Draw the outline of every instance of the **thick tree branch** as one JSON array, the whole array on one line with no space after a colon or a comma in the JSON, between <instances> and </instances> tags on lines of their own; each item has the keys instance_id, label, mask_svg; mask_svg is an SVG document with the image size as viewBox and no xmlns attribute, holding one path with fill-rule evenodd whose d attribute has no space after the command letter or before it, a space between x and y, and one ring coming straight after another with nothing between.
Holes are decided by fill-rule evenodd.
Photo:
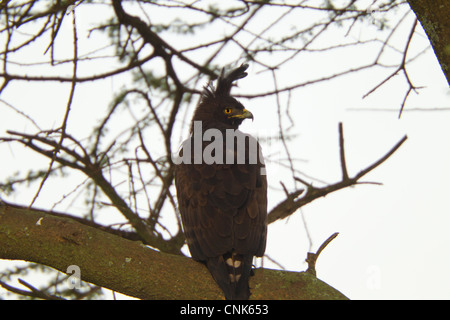
<instances>
[{"instance_id":1,"label":"thick tree branch","mask_svg":"<svg viewBox=\"0 0 450 320\"><path fill-rule=\"evenodd\" d=\"M83 154L79 154L75 149L71 149L63 145L59 145L56 141L48 137L44 137L38 134L32 135L10 131L7 133L21 138L0 138L0 141L13 141L18 142L35 151L64 166L72 168L81 171L94 181L97 186L101 189L111 202L131 224L140 238L147 244L160 249L165 252L178 253L184 241L184 237L182 233L178 233L175 237L169 240L165 240L161 235L153 233L151 229L137 213L133 211L117 191L105 177L102 172L102 159L98 159L94 162L91 161L83 147L77 141L73 139L83 151ZM36 141L46 146L57 148L61 151L57 154L54 150L45 148L38 146ZM74 158L74 161L65 158ZM68 134L65 138L71 138Z\"/></svg>"},{"instance_id":2,"label":"thick tree branch","mask_svg":"<svg viewBox=\"0 0 450 320\"><path fill-rule=\"evenodd\" d=\"M109 289L142 299L223 299L221 292L203 265L185 257L158 252L145 246L141 242L131 241L78 222L73 219L56 215L45 211L12 206L0 202L0 258L5 259L30 261L50 266L65 273L70 265L77 265L81 271L81 279ZM257 299L347 299L342 294L315 277L305 272L300 273L265 269L257 269L251 280L252 298Z\"/></svg>"},{"instance_id":3,"label":"thick tree branch","mask_svg":"<svg viewBox=\"0 0 450 320\"><path fill-rule=\"evenodd\" d=\"M34 135L25 134L11 131L8 131L9 134L22 138L0 138L0 141L16 141L60 164L66 166L82 171L84 173L94 181L110 200L112 203L134 227L141 238L149 245L155 245L154 240L155 240L150 231L142 220L127 204L122 197L120 197L115 189L106 179L103 175L100 161L93 163L84 150L84 155L80 155L76 151L66 147L47 137L43 137L38 134ZM35 144L37 141L47 146L55 147L55 149L45 149ZM74 162L64 158L64 155L61 155L62 151L71 157L75 158ZM56 149L61 152L57 154ZM163 241L157 244L163 244Z\"/></svg>"},{"instance_id":4,"label":"thick tree branch","mask_svg":"<svg viewBox=\"0 0 450 320\"><path fill-rule=\"evenodd\" d=\"M415 13L426 33L429 39L440 65L442 70L446 77L448 83L450 86L450 18L449 20L450 12L450 2L447 0L436 0L432 1L422 0L407 0L411 8Z\"/></svg>"}]
</instances>

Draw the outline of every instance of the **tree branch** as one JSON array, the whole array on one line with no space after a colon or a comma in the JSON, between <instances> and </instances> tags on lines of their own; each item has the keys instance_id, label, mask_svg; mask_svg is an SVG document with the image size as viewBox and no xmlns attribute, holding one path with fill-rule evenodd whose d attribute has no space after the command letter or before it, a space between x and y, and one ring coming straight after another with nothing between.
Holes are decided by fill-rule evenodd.
<instances>
[{"instance_id":1,"label":"tree branch","mask_svg":"<svg viewBox=\"0 0 450 320\"><path fill-rule=\"evenodd\" d=\"M449 51L450 41L450 27L448 18L450 14L450 2L446 0L424 1L426 0L407 0L411 8L415 13L426 33L429 39L440 64L442 70L446 78L449 85L450 85L450 55Z\"/></svg>"},{"instance_id":2,"label":"tree branch","mask_svg":"<svg viewBox=\"0 0 450 320\"><path fill-rule=\"evenodd\" d=\"M0 202L0 258L4 259L32 261L52 267L64 273L70 265L75 265L80 268L82 280L128 295L143 299L224 299L221 292L204 266L186 257L158 252L147 247L139 242L127 240L90 226L85 225L66 217L58 216L46 211L13 206ZM347 299L341 293L306 272L291 272L266 269L257 269L250 284L254 299Z\"/></svg>"},{"instance_id":3,"label":"tree branch","mask_svg":"<svg viewBox=\"0 0 450 320\"><path fill-rule=\"evenodd\" d=\"M102 190L112 203L131 224L144 242L150 245L156 246L162 250L166 248L170 249L165 240L160 237L154 237L147 226L139 216L132 210L107 179L103 176L101 165L99 162L92 163L84 151L84 156L78 154L76 151L59 144L53 140L47 137L43 137L38 134L32 135L10 131L8 133L22 138L0 138L0 141L16 141L21 143L33 150L64 166L67 166L81 171L94 181L98 187ZM36 140L45 145L54 147L76 159L74 163L64 158L61 154L57 154L54 150L49 150L41 148L32 142Z\"/></svg>"},{"instance_id":4,"label":"tree branch","mask_svg":"<svg viewBox=\"0 0 450 320\"><path fill-rule=\"evenodd\" d=\"M217 76L213 71L205 67L199 65L193 61L189 59L179 52L173 48L159 36L151 30L150 26L148 25L138 17L130 15L124 11L121 0L112 0L112 4L115 12L118 19L121 24L128 25L133 27L137 30L144 40L147 43L153 46L156 55L161 57L164 59L171 55L175 55L181 60L187 63L198 70L202 73L209 75L213 78L216 78ZM174 72L171 76L175 82L178 77L172 77L176 74Z\"/></svg>"},{"instance_id":5,"label":"tree branch","mask_svg":"<svg viewBox=\"0 0 450 320\"><path fill-rule=\"evenodd\" d=\"M361 171L353 177L349 177L347 170L344 149L344 141L342 124L339 124L339 137L340 153L342 176L342 180L336 183L323 187L315 187L299 179L297 179L307 185L306 192L303 190L297 190L293 192L289 196L270 211L268 217L268 223L271 223L289 216L301 207L317 199L344 188L358 184L360 179L368 173L380 165L390 157L394 152L398 150L403 143L407 140L407 136L405 136L381 158ZM303 196L298 198L301 194Z\"/></svg>"},{"instance_id":6,"label":"tree branch","mask_svg":"<svg viewBox=\"0 0 450 320\"><path fill-rule=\"evenodd\" d=\"M315 276L316 276L316 270L315 265L316 267L317 260L321 252L327 247L329 243L337 237L339 233L335 232L337 233L332 234L319 248L316 253L314 253L308 252L306 261L308 264L308 268L306 272L307 272Z\"/></svg>"},{"instance_id":7,"label":"tree branch","mask_svg":"<svg viewBox=\"0 0 450 320\"><path fill-rule=\"evenodd\" d=\"M2 281L0 281L0 286L9 291L16 294L24 296L28 296L34 298L49 300L65 300L65 299L55 296L51 296L44 293L35 288L20 278L18 282L31 290L29 291L21 289L11 286L6 283Z\"/></svg>"}]
</instances>

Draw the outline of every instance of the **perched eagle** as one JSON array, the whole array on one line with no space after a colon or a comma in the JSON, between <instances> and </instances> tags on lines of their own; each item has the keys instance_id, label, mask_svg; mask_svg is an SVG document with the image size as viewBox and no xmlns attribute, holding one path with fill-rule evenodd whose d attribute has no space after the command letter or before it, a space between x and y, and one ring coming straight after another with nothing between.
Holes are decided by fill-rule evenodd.
<instances>
[{"instance_id":1,"label":"perched eagle","mask_svg":"<svg viewBox=\"0 0 450 320\"><path fill-rule=\"evenodd\" d=\"M190 138L184 142L178 155L180 160L175 170L175 182L179 209L186 239L192 258L205 264L227 299L248 299L250 295L249 280L252 270L253 256L263 256L265 250L267 230L267 183L264 163L258 142L252 137L237 130L244 119L253 119L253 115L239 102L229 94L233 82L246 76L247 63L240 66L226 75L222 72L215 87L205 87L200 102L193 115Z\"/></svg>"}]
</instances>

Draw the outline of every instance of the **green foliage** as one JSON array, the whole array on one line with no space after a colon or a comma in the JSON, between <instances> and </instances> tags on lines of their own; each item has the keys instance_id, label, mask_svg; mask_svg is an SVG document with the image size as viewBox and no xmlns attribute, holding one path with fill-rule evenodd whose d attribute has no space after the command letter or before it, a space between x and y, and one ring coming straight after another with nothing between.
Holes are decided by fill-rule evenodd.
<instances>
[{"instance_id":1,"label":"green foliage","mask_svg":"<svg viewBox=\"0 0 450 320\"><path fill-rule=\"evenodd\" d=\"M3 269L0 273L0 287L2 287L2 283L8 282L8 285L24 292L30 291L30 295L21 295L17 296L14 291L7 291L5 295L9 298L18 298L22 300L35 300L40 299L35 295L27 288L30 284L21 279L28 277L37 277L43 279L49 279L46 283L37 287L33 287L34 290L38 290L41 295L47 296L51 299L85 300L100 299L104 296L104 292L102 288L83 281L77 282L77 285L70 284L70 276L62 273L54 269L41 264L31 263L27 263ZM18 284L13 286L14 283Z\"/></svg>"},{"instance_id":2,"label":"green foliage","mask_svg":"<svg viewBox=\"0 0 450 320\"><path fill-rule=\"evenodd\" d=\"M0 191L4 192L6 195L10 195L14 193L16 189L21 187L23 185L29 186L35 182L39 182L47 174L48 170L29 170L26 175L21 177L21 172L15 172L3 182L0 181ZM58 175L62 177L64 174L64 168L59 166L55 168L50 171L49 176L54 176Z\"/></svg>"},{"instance_id":3,"label":"green foliage","mask_svg":"<svg viewBox=\"0 0 450 320\"><path fill-rule=\"evenodd\" d=\"M150 88L155 89L163 92L165 91L169 91L174 88L170 88L170 87L167 82L167 77L163 76L156 76L152 70L145 71L141 72L140 70L133 72L133 81L138 82L139 82L143 81L150 90Z\"/></svg>"}]
</instances>

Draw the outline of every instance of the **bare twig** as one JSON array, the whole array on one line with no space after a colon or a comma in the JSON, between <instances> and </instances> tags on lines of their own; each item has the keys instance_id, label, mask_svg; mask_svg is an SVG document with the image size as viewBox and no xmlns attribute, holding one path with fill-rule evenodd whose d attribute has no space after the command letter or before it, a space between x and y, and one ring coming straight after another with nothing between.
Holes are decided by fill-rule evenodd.
<instances>
[{"instance_id":1,"label":"bare twig","mask_svg":"<svg viewBox=\"0 0 450 320\"><path fill-rule=\"evenodd\" d=\"M344 145L343 126L341 122L339 124L339 141L340 153L340 157L342 173L342 180L345 181L349 179L346 164L345 152Z\"/></svg>"},{"instance_id":2,"label":"bare twig","mask_svg":"<svg viewBox=\"0 0 450 320\"><path fill-rule=\"evenodd\" d=\"M369 166L362 170L354 176L350 177L345 173L346 169L344 170L346 162L343 147L343 136L340 136L340 143L341 149L340 153L341 161L341 167L343 171L343 179L339 182L322 187L315 187L308 183L305 194L302 189L296 191L292 193L298 195L303 194L303 196L295 200L289 197L273 208L269 213L268 218L268 222L271 223L289 216L301 207L317 199L325 196L331 193L353 185L360 184L359 180L368 173L380 165L390 157L394 152L398 150L403 143L407 140L407 136L404 137L382 157Z\"/></svg>"},{"instance_id":3,"label":"bare twig","mask_svg":"<svg viewBox=\"0 0 450 320\"><path fill-rule=\"evenodd\" d=\"M15 293L19 295L26 296L33 298L35 298L47 300L65 300L65 299L57 296L51 295L48 294L36 288L25 281L21 279L18 279L19 283L28 288L30 291L25 290L14 287L2 281L0 281L0 286L9 291Z\"/></svg>"},{"instance_id":4,"label":"bare twig","mask_svg":"<svg viewBox=\"0 0 450 320\"><path fill-rule=\"evenodd\" d=\"M400 118L406 103L406 101L410 93L413 91L417 92L418 88L419 89L423 87L418 87L412 84L412 82L407 72L406 67L406 60L408 52L409 47L415 31L417 24L417 19L414 19L412 26L405 45L405 49L403 51L402 59L397 69L377 85L366 93L363 98L367 97L378 89L390 80L400 72L404 72L403 73L408 84L408 88L403 100L401 106L398 117Z\"/></svg>"},{"instance_id":5,"label":"bare twig","mask_svg":"<svg viewBox=\"0 0 450 320\"><path fill-rule=\"evenodd\" d=\"M307 272L315 276L316 276L316 263L319 256L322 251L327 247L330 242L336 238L339 234L340 233L336 232L327 239L319 248L316 253L314 253L308 252L306 261L308 264L308 268L306 272Z\"/></svg>"},{"instance_id":6,"label":"bare twig","mask_svg":"<svg viewBox=\"0 0 450 320\"><path fill-rule=\"evenodd\" d=\"M61 133L60 138L58 144L54 150L54 155L51 159L47 172L41 181L37 191L28 207L32 207L34 203L38 197L45 183L48 178L51 171L57 155L61 148L64 139L66 134L66 130L68 118L72 103L75 91L76 83L75 79L76 79L78 60L78 47L77 28L76 23L75 12L73 9L72 14L73 20L73 67L72 80L71 87L64 117L63 122L60 129ZM58 26L54 32L51 43L52 51L52 57L53 55L53 43L62 21L64 14L63 14L58 22Z\"/></svg>"}]
</instances>

